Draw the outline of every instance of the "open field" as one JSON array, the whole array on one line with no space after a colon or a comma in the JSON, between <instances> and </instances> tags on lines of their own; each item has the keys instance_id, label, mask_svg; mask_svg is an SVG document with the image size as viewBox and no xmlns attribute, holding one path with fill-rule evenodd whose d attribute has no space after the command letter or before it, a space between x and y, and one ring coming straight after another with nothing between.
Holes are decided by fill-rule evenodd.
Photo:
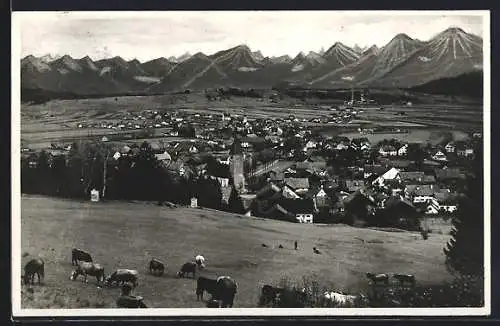
<instances>
[{"instance_id":1,"label":"open field","mask_svg":"<svg viewBox=\"0 0 500 326\"><path fill-rule=\"evenodd\" d=\"M449 235L431 234L428 240L422 240L421 234L410 232L389 232L338 225L308 225L245 217L207 209L180 208L172 209L145 203L107 202L96 203L23 195L21 202L22 257L23 266L30 257L42 257L46 263L45 285L41 286L22 287L22 307L41 308L113 307L119 292L118 288L97 288L93 278L86 284L79 280L70 281L72 247L84 248L92 254L95 261L104 265L107 274L118 268L136 268L140 272L139 285L135 293L142 296L150 307L203 307L203 302L196 302L195 283L192 279L179 279L174 276L181 265L201 252L207 260L207 270L201 273L206 276L231 275L239 284L234 307L255 307L262 284L278 284L282 276L299 281L305 276L318 281L331 289L350 291L365 290L368 285L364 275L367 272L398 272L415 274L418 282L425 284L440 283L451 278L444 265L443 247L448 239ZM145 272L150 257L158 257L167 263L167 271L163 277L150 276ZM315 245L323 255L314 255L311 250ZM298 240L300 250L293 250L293 240ZM262 243L268 244L269 248L260 247ZM285 249L276 248L281 243Z\"/></svg>"},{"instance_id":2,"label":"open field","mask_svg":"<svg viewBox=\"0 0 500 326\"><path fill-rule=\"evenodd\" d=\"M455 141L467 139L469 136L465 133L461 131L447 131L440 129L414 129L409 131L406 133L369 133L349 132L340 134L340 136L348 137L350 139L365 137L373 144L375 144L385 139L395 139L404 142L429 143L435 145L440 143L445 140L449 135Z\"/></svg>"}]
</instances>

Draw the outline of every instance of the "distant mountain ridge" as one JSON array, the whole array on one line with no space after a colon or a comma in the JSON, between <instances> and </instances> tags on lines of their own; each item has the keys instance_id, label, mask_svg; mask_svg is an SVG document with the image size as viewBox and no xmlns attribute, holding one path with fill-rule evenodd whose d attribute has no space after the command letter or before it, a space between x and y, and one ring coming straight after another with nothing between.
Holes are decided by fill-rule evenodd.
<instances>
[{"instance_id":1,"label":"distant mountain ridge","mask_svg":"<svg viewBox=\"0 0 500 326\"><path fill-rule=\"evenodd\" d=\"M188 88L199 89L228 86L241 87L268 88L280 83L288 83L323 88L369 87L396 88L414 88L440 79L439 85L461 75L483 70L482 38L468 33L457 27L451 27L427 41L416 40L403 33L397 35L383 47L361 47L357 45L352 48L340 42L336 42L326 50L302 52L293 58L287 55L266 58L259 50L253 50L243 44L208 55L200 52L193 55L187 52L179 57L159 58L142 63L136 59L128 61L119 56L94 61L88 55L77 60L68 55L61 56L47 55L40 57L29 55L21 60L21 89L42 90L53 93L61 92L85 95L148 92L160 93Z\"/></svg>"}]
</instances>

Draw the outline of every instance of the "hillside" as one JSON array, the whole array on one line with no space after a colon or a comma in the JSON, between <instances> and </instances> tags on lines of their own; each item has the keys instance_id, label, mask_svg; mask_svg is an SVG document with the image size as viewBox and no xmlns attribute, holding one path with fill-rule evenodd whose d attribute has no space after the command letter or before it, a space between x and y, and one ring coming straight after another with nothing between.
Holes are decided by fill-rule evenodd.
<instances>
[{"instance_id":1,"label":"hillside","mask_svg":"<svg viewBox=\"0 0 500 326\"><path fill-rule=\"evenodd\" d=\"M78 247L88 250L96 261L104 266L107 275L117 268L135 268L140 272L139 285L135 293L144 297L148 306L159 308L188 307L203 307L203 302L197 301L194 291L195 283L192 279L179 279L174 276L181 265L201 252L206 259L207 269L201 274L210 277L229 275L239 283L234 307L255 307L263 284L278 284L283 276L300 282L303 276L339 291L364 291L368 285L365 276L366 271L412 273L420 284L440 283L451 278L445 269L442 249L449 236L434 234L425 242L418 233L404 232L388 232L337 225L333 226L307 225L244 217L228 213L204 209L159 207L153 204L116 202L94 203L23 195L21 209L21 242L24 264L31 257L38 256L45 260L45 285L32 287L35 293L29 294L23 286L22 307L27 308L113 307L119 289L96 288L95 279L89 278L89 283L68 280L71 270L71 248ZM146 265L153 256L166 262L167 269L164 277L155 277L146 273ZM313 247L319 248L323 254L315 256L312 252ZM298 240L299 250L293 250L294 240ZM262 248L261 243L267 244L270 248ZM280 243L284 249L277 248Z\"/></svg>"},{"instance_id":2,"label":"hillside","mask_svg":"<svg viewBox=\"0 0 500 326\"><path fill-rule=\"evenodd\" d=\"M466 96L479 99L483 97L483 71L475 71L454 77L435 80L419 86L411 88L411 91L433 94L443 94L457 96Z\"/></svg>"}]
</instances>

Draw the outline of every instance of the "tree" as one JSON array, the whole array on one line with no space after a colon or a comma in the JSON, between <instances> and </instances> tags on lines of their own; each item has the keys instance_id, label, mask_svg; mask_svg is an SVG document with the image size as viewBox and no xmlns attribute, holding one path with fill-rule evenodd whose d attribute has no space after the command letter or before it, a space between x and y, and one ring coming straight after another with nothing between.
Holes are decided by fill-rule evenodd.
<instances>
[{"instance_id":1,"label":"tree","mask_svg":"<svg viewBox=\"0 0 500 326\"><path fill-rule=\"evenodd\" d=\"M42 150L39 155L37 159L36 178L36 184L35 188L37 193L44 194L50 194L52 190L52 180L50 177L50 170L49 157L46 151Z\"/></svg>"},{"instance_id":2,"label":"tree","mask_svg":"<svg viewBox=\"0 0 500 326\"><path fill-rule=\"evenodd\" d=\"M446 257L446 264L449 270L454 273L463 276L481 276L484 272L484 262L483 258L484 248L484 219L483 196L483 160L481 146L475 149L476 156L473 166L473 176L469 176L468 181L468 190L465 198L460 201L456 217L453 221L453 228L451 232L452 237L444 249Z\"/></svg>"},{"instance_id":3,"label":"tree","mask_svg":"<svg viewBox=\"0 0 500 326\"><path fill-rule=\"evenodd\" d=\"M233 186L232 189L230 196L228 200L228 207L231 212L239 214L244 214L245 212L243 202L239 194Z\"/></svg>"}]
</instances>

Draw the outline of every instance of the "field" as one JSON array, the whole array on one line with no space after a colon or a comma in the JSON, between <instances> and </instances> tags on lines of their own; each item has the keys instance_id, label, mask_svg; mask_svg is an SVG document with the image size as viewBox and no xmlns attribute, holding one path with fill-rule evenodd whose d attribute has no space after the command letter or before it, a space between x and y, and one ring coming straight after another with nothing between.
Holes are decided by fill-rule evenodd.
<instances>
[{"instance_id":1,"label":"field","mask_svg":"<svg viewBox=\"0 0 500 326\"><path fill-rule=\"evenodd\" d=\"M329 106L336 103L317 100L309 100L304 103L290 97L274 104L268 100L235 97L219 101L208 101L202 94L195 93L187 95L135 96L111 98L67 100L54 100L44 104L32 105L21 104L21 132L23 141L34 150L49 147L51 142L70 142L80 138L95 137L111 134L138 132L142 130L82 129L75 128L80 122L119 121L121 113L136 112L148 109L157 109L176 110L194 113L210 113L219 114L226 113L242 115L244 114L251 118L287 117L293 115L300 119L309 119L321 117L329 117L332 113ZM415 104L411 106L385 106L383 111L379 107L363 108L355 120L348 124L306 124L325 129L336 135L355 130L359 127L373 128L378 126L398 128L409 130L410 134L397 134L394 138L427 140L431 136L430 132L437 130L444 131L482 131L482 108L480 104L440 104ZM382 137L387 137L383 134L369 136L375 141ZM161 137L163 128L155 129L155 136ZM412 137L412 131L418 132Z\"/></svg>"},{"instance_id":2,"label":"field","mask_svg":"<svg viewBox=\"0 0 500 326\"><path fill-rule=\"evenodd\" d=\"M118 268L136 268L140 272L139 285L135 293L142 296L150 307L164 308L183 307L204 307L203 302L197 302L194 292L196 282L191 279L179 279L174 276L181 265L200 253L206 257L207 269L201 274L212 277L229 274L239 285L234 307L255 307L262 284L278 284L283 276L298 281L305 277L316 280L330 289L349 291L364 291L368 285L364 275L367 272L397 272L414 274L421 284L440 283L451 278L444 265L443 247L450 237L444 234L431 234L428 240L423 240L419 233L407 232L390 232L339 225L305 225L247 217L212 210L181 207L173 209L146 203L118 202L96 203L23 195L21 200L22 266L32 257L40 256L46 263L45 285L22 286L22 308L52 308L113 307L120 290L116 288L97 288L93 278L86 284L79 280L71 281L71 247L81 247L92 253L95 261L104 265L107 274ZM146 267L152 256L166 261L167 271L163 277L155 277L147 274ZM312 247L318 247L322 255L312 254ZM293 250L293 240L298 240L299 250ZM262 243L268 244L269 248L261 247ZM280 243L284 249L277 248Z\"/></svg>"},{"instance_id":3,"label":"field","mask_svg":"<svg viewBox=\"0 0 500 326\"><path fill-rule=\"evenodd\" d=\"M414 129L404 133L369 133L349 132L340 134L340 136L348 137L350 139L365 137L373 144L375 144L385 139L395 139L401 142L429 143L435 145L439 144L450 136L452 138L456 141L467 139L468 135L461 131L446 131L438 129Z\"/></svg>"}]
</instances>

